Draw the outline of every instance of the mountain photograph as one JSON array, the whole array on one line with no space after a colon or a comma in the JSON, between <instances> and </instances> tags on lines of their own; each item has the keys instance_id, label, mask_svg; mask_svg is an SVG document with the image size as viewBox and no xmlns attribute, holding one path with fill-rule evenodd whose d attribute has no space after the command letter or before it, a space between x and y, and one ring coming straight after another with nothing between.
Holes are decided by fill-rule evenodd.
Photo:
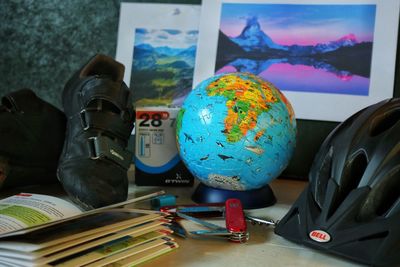
<instances>
[{"instance_id":1,"label":"mountain photograph","mask_svg":"<svg viewBox=\"0 0 400 267\"><path fill-rule=\"evenodd\" d=\"M215 73L232 72L250 72L260 76L274 83L280 90L357 95L368 95L371 68L376 5L322 5L264 4L223 3L222 7L215 67Z\"/></svg>"},{"instance_id":2,"label":"mountain photograph","mask_svg":"<svg viewBox=\"0 0 400 267\"><path fill-rule=\"evenodd\" d=\"M180 106L187 94L191 91L193 78L198 31L164 30L148 29L138 28L135 33L135 41L134 45L130 87L134 90L134 106Z\"/></svg>"}]
</instances>

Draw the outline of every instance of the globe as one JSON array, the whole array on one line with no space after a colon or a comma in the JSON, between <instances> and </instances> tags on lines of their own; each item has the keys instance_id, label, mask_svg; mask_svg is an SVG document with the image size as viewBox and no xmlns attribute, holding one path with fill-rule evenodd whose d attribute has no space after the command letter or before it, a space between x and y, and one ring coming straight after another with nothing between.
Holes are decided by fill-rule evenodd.
<instances>
[{"instance_id":1,"label":"globe","mask_svg":"<svg viewBox=\"0 0 400 267\"><path fill-rule=\"evenodd\" d=\"M255 75L247 73L227 73L214 76L203 81L191 91L183 103L177 117L176 139L179 153L184 163L192 174L203 183L209 187L238 191L243 191L257 189L267 184L281 174L288 164L294 151L296 140L296 126L295 115L291 105L282 92L269 82Z\"/></svg>"}]
</instances>

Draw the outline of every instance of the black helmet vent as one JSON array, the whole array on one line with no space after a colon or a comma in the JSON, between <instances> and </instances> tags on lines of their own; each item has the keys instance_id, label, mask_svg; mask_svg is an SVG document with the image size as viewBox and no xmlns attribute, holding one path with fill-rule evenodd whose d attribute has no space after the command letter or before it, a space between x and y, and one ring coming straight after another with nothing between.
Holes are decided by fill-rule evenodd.
<instances>
[{"instance_id":1,"label":"black helmet vent","mask_svg":"<svg viewBox=\"0 0 400 267\"><path fill-rule=\"evenodd\" d=\"M378 216L384 216L400 198L400 170L398 167L397 170L393 172L380 181L380 183L373 187L361 209L357 219L360 221L367 221L375 218Z\"/></svg>"},{"instance_id":2,"label":"black helmet vent","mask_svg":"<svg viewBox=\"0 0 400 267\"><path fill-rule=\"evenodd\" d=\"M370 131L370 135L372 136L376 136L384 132L389 129L395 124L400 121L400 109L392 109L386 113L374 119L371 125Z\"/></svg>"},{"instance_id":3,"label":"black helmet vent","mask_svg":"<svg viewBox=\"0 0 400 267\"><path fill-rule=\"evenodd\" d=\"M326 193L328 181L331 177L332 173L332 163L333 147L330 147L328 154L327 152L318 171L318 178L316 182L316 188L315 201L318 205L320 209L321 209L324 203L324 201Z\"/></svg>"},{"instance_id":4,"label":"black helmet vent","mask_svg":"<svg viewBox=\"0 0 400 267\"><path fill-rule=\"evenodd\" d=\"M359 152L353 159L349 160L344 169L343 173L336 196L329 209L328 218L335 212L340 205L346 198L352 190L357 188L364 173L368 163L367 157L363 152Z\"/></svg>"},{"instance_id":5,"label":"black helmet vent","mask_svg":"<svg viewBox=\"0 0 400 267\"><path fill-rule=\"evenodd\" d=\"M380 190L381 197L382 197L378 203L379 205L377 206L376 213L377 215L381 216L388 212L389 210L393 205L400 197L400 169L398 169L397 172L393 173L393 175L390 175L390 179L386 179L389 181L384 182L381 189Z\"/></svg>"}]
</instances>

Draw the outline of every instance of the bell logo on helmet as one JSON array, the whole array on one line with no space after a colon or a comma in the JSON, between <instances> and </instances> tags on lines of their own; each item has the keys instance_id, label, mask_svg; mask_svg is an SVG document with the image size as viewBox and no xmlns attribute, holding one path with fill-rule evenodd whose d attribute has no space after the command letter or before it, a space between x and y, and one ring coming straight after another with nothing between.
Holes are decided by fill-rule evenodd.
<instances>
[{"instance_id":1,"label":"bell logo on helmet","mask_svg":"<svg viewBox=\"0 0 400 267\"><path fill-rule=\"evenodd\" d=\"M326 232L321 230L314 230L309 233L309 237L313 240L317 242L324 243L329 242L331 239L330 235Z\"/></svg>"}]
</instances>

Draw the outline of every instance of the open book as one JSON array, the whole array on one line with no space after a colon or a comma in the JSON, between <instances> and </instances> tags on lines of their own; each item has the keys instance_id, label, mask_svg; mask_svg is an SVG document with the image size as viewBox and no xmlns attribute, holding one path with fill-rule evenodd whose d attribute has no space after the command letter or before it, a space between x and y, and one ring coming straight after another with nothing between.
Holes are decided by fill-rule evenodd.
<instances>
[{"instance_id":1,"label":"open book","mask_svg":"<svg viewBox=\"0 0 400 267\"><path fill-rule=\"evenodd\" d=\"M22 233L44 227L47 227L52 224L70 220L81 217L87 216L91 214L114 208L120 207L164 194L164 191L159 191L154 193L131 199L118 203L88 211L83 211L79 208L71 203L63 199L47 195L24 193L22 193L0 200L0 238L12 235L18 235Z\"/></svg>"},{"instance_id":2,"label":"open book","mask_svg":"<svg viewBox=\"0 0 400 267\"><path fill-rule=\"evenodd\" d=\"M172 232L168 226L169 222L163 213L145 210L130 209L122 206L164 193L162 191L152 194L90 211L82 212L67 201L49 196L23 193L0 201L0 228L2 232L0 236L0 262L6 266L81 266L85 264L93 264L93 266L102 266L134 256L146 260L139 255L148 255L151 251L156 250L154 255L172 250L178 246L170 236ZM148 249L148 253L142 254Z\"/></svg>"}]
</instances>

